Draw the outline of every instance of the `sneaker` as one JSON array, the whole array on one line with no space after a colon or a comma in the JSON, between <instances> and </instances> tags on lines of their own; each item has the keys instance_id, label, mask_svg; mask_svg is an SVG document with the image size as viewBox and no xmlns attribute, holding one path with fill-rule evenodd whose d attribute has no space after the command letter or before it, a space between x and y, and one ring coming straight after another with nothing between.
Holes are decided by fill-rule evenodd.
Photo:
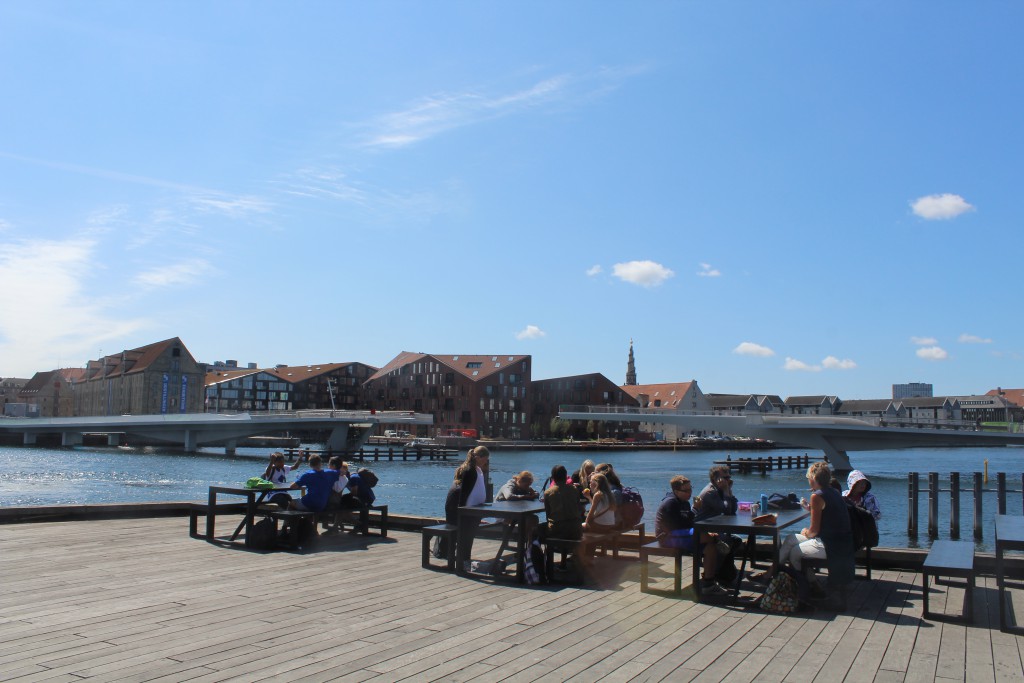
<instances>
[{"instance_id":1,"label":"sneaker","mask_svg":"<svg viewBox=\"0 0 1024 683\"><path fill-rule=\"evenodd\" d=\"M752 572L748 574L749 580L756 583L760 583L765 584L770 580L769 571L764 571L762 572L754 573Z\"/></svg>"},{"instance_id":2,"label":"sneaker","mask_svg":"<svg viewBox=\"0 0 1024 683\"><path fill-rule=\"evenodd\" d=\"M729 594L729 591L728 591L713 580L703 580L701 583L701 592L703 595L716 596L724 596Z\"/></svg>"}]
</instances>

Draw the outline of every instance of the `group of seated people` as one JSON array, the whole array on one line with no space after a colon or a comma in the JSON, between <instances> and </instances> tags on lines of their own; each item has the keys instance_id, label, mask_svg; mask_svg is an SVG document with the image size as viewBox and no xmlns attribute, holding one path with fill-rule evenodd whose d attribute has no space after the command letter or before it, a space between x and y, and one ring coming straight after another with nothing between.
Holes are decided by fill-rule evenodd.
<instances>
[{"instance_id":1,"label":"group of seated people","mask_svg":"<svg viewBox=\"0 0 1024 683\"><path fill-rule=\"evenodd\" d=\"M367 533L367 512L376 499L373 488L375 477L367 470L361 469L354 473L349 472L348 466L340 456L333 456L324 470L321 455L303 454L290 465L286 465L283 453L276 452L271 455L270 464L262 477L280 486L287 483L287 475L305 463L309 465L309 470L302 474L290 485L289 489L305 489L304 495L295 500L286 492L277 492L269 501L287 509L320 513L332 510L354 510L360 513L360 523L351 533Z\"/></svg>"}]
</instances>

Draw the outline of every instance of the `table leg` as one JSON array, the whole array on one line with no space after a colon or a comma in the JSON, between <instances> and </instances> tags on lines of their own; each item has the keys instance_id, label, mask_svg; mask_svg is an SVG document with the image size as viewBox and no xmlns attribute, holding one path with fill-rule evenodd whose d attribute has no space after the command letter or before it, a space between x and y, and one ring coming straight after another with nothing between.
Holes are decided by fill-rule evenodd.
<instances>
[{"instance_id":1,"label":"table leg","mask_svg":"<svg viewBox=\"0 0 1024 683\"><path fill-rule=\"evenodd\" d=\"M208 496L208 503L206 525L206 540L212 542L214 539L217 493L210 489Z\"/></svg>"},{"instance_id":2,"label":"table leg","mask_svg":"<svg viewBox=\"0 0 1024 683\"><path fill-rule=\"evenodd\" d=\"M999 622L1001 631L1006 631L1007 627L1006 620L1006 600L1004 578L1004 566L1003 549L997 537L995 544L996 544L996 568L997 590L999 605Z\"/></svg>"},{"instance_id":3,"label":"table leg","mask_svg":"<svg viewBox=\"0 0 1024 683\"><path fill-rule=\"evenodd\" d=\"M460 512L458 516L458 521L456 535L457 539L456 544L456 554L455 571L457 575L464 576L467 574L464 568L468 560L467 545L467 537L473 530L469 529L470 523L470 517Z\"/></svg>"},{"instance_id":4,"label":"table leg","mask_svg":"<svg viewBox=\"0 0 1024 683\"><path fill-rule=\"evenodd\" d=\"M702 602L702 593L700 583L700 579L704 544L700 540L699 535L694 545L692 568L692 583L698 602Z\"/></svg>"}]
</instances>

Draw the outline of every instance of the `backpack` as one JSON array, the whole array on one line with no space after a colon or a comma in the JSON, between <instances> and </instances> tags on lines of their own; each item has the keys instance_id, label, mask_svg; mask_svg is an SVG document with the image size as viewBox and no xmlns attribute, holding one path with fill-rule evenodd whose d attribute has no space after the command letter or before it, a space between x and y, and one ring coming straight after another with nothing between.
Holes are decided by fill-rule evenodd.
<instances>
[{"instance_id":1,"label":"backpack","mask_svg":"<svg viewBox=\"0 0 1024 683\"><path fill-rule=\"evenodd\" d=\"M854 551L867 547L872 548L878 545L879 539L877 524L872 514L864 508L846 500L850 517L851 530L853 538Z\"/></svg>"},{"instance_id":2,"label":"backpack","mask_svg":"<svg viewBox=\"0 0 1024 683\"><path fill-rule=\"evenodd\" d=\"M632 528L642 520L644 513L644 506L641 495L635 488L629 487L622 487L621 498L616 511L619 521L619 526L623 528Z\"/></svg>"},{"instance_id":3,"label":"backpack","mask_svg":"<svg viewBox=\"0 0 1024 683\"><path fill-rule=\"evenodd\" d=\"M545 566L546 562L544 552L538 539L534 538L530 544L524 552L525 557L524 562L524 575L528 584L533 585L546 583L546 575Z\"/></svg>"},{"instance_id":4,"label":"backpack","mask_svg":"<svg viewBox=\"0 0 1024 683\"><path fill-rule=\"evenodd\" d=\"M772 493L768 498L768 505L770 509L783 510L796 510L801 508L799 501L794 493L786 495L779 493ZM764 513L769 512L766 509Z\"/></svg>"},{"instance_id":5,"label":"backpack","mask_svg":"<svg viewBox=\"0 0 1024 683\"><path fill-rule=\"evenodd\" d=\"M276 544L277 532L277 526L274 520L269 517L265 517L252 525L251 533L246 536L245 541L245 545L250 548L260 550L269 550L274 548Z\"/></svg>"},{"instance_id":6,"label":"backpack","mask_svg":"<svg viewBox=\"0 0 1024 683\"><path fill-rule=\"evenodd\" d=\"M366 483L370 488L374 488L378 483L378 477L370 470L366 468L360 468L357 473L362 481Z\"/></svg>"},{"instance_id":7,"label":"backpack","mask_svg":"<svg viewBox=\"0 0 1024 683\"><path fill-rule=\"evenodd\" d=\"M250 477L245 484L245 488L249 489L266 490L273 489L276 485L272 482L259 477Z\"/></svg>"},{"instance_id":8,"label":"backpack","mask_svg":"<svg viewBox=\"0 0 1024 683\"><path fill-rule=\"evenodd\" d=\"M759 602L760 608L764 611L772 613L782 614L795 613L799 607L798 588L797 581L787 571L778 571L772 578Z\"/></svg>"}]
</instances>

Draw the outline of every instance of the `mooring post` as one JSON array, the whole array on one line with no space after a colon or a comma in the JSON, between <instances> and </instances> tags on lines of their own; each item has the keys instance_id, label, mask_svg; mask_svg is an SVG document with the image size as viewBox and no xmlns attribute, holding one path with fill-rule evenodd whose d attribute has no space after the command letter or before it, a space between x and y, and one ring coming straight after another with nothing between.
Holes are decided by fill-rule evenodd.
<instances>
[{"instance_id":1,"label":"mooring post","mask_svg":"<svg viewBox=\"0 0 1024 683\"><path fill-rule=\"evenodd\" d=\"M982 480L982 472L974 472L973 477L974 501L974 538L980 541L983 537L983 522L982 518L983 512L982 495L983 497Z\"/></svg>"},{"instance_id":2,"label":"mooring post","mask_svg":"<svg viewBox=\"0 0 1024 683\"><path fill-rule=\"evenodd\" d=\"M950 472L950 532L949 530L950 539L955 540L959 539L960 515L960 478L958 472Z\"/></svg>"},{"instance_id":3,"label":"mooring post","mask_svg":"<svg viewBox=\"0 0 1024 683\"><path fill-rule=\"evenodd\" d=\"M998 514L1004 515L1006 511L1006 474L1000 471L997 475L997 506Z\"/></svg>"},{"instance_id":4,"label":"mooring post","mask_svg":"<svg viewBox=\"0 0 1024 683\"><path fill-rule=\"evenodd\" d=\"M918 525L917 521L918 511L918 482L919 476L917 472L910 472L908 476L908 535L912 538L917 538L917 534Z\"/></svg>"},{"instance_id":5,"label":"mooring post","mask_svg":"<svg viewBox=\"0 0 1024 683\"><path fill-rule=\"evenodd\" d=\"M937 472L928 472L928 479L929 496L928 505L928 536L933 539L938 537L938 498L939 478Z\"/></svg>"}]
</instances>

